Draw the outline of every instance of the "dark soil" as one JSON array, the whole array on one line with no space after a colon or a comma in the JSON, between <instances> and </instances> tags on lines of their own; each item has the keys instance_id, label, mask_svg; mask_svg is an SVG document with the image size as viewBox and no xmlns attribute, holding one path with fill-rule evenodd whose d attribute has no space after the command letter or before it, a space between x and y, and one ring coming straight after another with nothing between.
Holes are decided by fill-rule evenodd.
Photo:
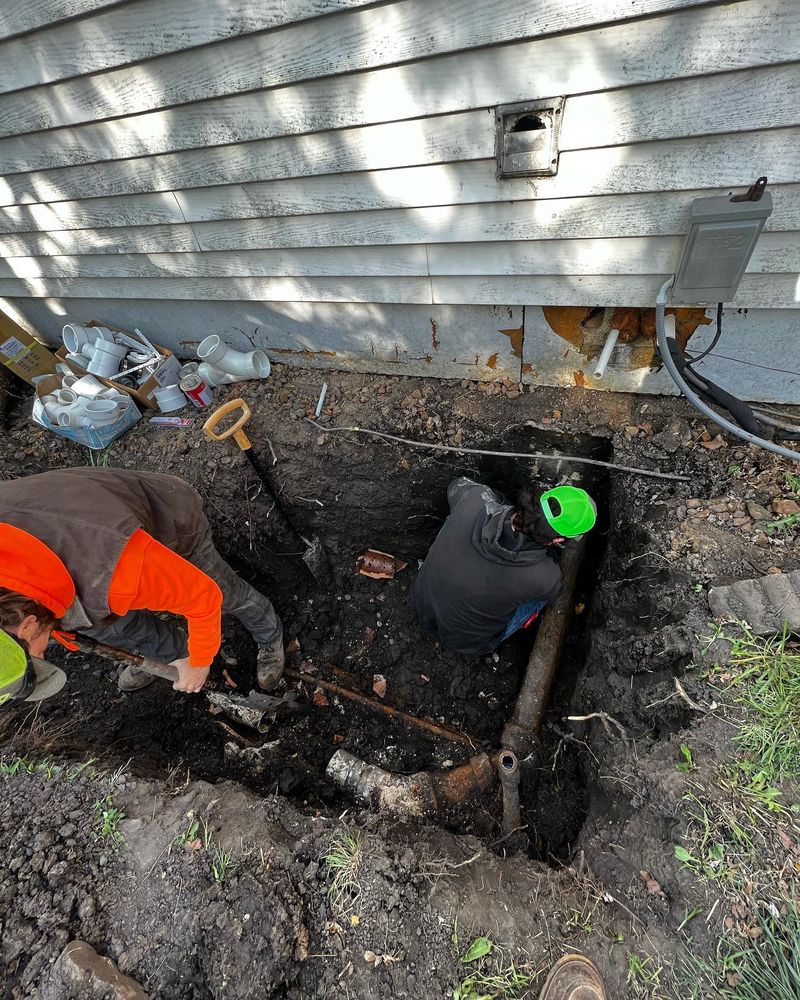
<instances>
[{"instance_id":1,"label":"dark soil","mask_svg":"<svg viewBox=\"0 0 800 1000\"><path fill-rule=\"evenodd\" d=\"M552 874L518 859L528 879L548 879L545 908L552 908L545 953L528 938L537 933L529 918L503 918L509 886L488 910L478 878L462 919L476 932L492 921L505 941L549 959L580 936L558 889L558 866L582 858L571 893L602 883L633 913L641 948L672 955L688 892L672 855L679 794L665 795L656 775L674 775L677 733L693 722L692 711L674 693L673 678L689 665L708 618L703 588L797 562L797 542L763 542L752 523L733 528L720 511L697 523L686 501L699 497L768 503L782 478L782 464L750 448L709 451L698 444L702 428L681 402L554 389L488 398L472 385L327 373L329 406L321 418L328 424L369 426L414 438L495 450L581 455L687 475L690 482L633 476L577 463L529 462L420 451L355 435L322 434L305 420L319 393L322 375L278 367L271 381L241 389L254 411L251 436L263 465L278 457L269 475L304 536L322 535L335 574L331 587L319 587L304 568L296 538L282 527L270 497L237 452L202 438L199 416L188 430L164 428L143 421L103 457L110 465L170 472L187 478L203 495L219 549L278 606L298 669L371 695L376 674L386 679L385 703L456 727L491 752L514 704L534 635L515 636L494 658L468 659L444 651L418 630L407 607L408 587L446 512L445 489L452 475L467 473L509 491L524 477L585 483L603 511L580 581L575 620L552 694L540 752L525 773L522 797L532 856L556 868ZM84 937L159 997L333 996L351 979L336 978L351 959L358 971L349 996L448 996L459 976L448 929L433 914L416 841L364 817L378 861L360 918L369 913L369 934L358 926L323 936L330 920L316 816L336 816L353 807L324 776L329 757L340 747L389 770L407 773L462 763L473 752L362 709L345 699L300 688L301 716L278 722L257 741L243 728L223 729L201 696L176 695L161 681L134 695L119 694L113 665L78 654L64 655L70 685L40 710L37 727L52 734L46 752L74 760L94 756L107 768L129 761L134 782L193 779L234 780L261 796L267 814L291 816L291 837L306 845L275 869L243 864L223 893L208 875L208 864L181 852L160 861L161 882L149 879L134 911L83 923L53 900L54 887L39 874L15 901L37 898L60 931L37 964L50 924L33 936L12 918L14 956L6 962L6 989L29 996L67 937ZM25 407L17 406L0 455L0 475L17 476L86 462L86 452L29 425ZM244 693L254 685L254 645L236 622L226 622L225 643L212 677L227 691L223 668ZM501 854L499 794L493 791L448 822ZM118 893L138 863L137 846L75 868L106 897ZM355 574L356 556L368 547L387 551L409 564L391 581L377 581ZM602 961L616 996L625 996L626 952L589 939L582 945ZM56 811L87 809L78 784L58 789L43 829L57 829ZM608 712L622 725L632 743L609 738L598 722L568 722L566 716ZM30 731L13 709L4 717L11 750L29 749ZM5 780L4 806L44 794L18 784L42 780L18 775ZM671 900L667 908L642 888L639 869L657 870ZM96 845L57 840L55 856L95 857ZM364 970L360 946L379 954L403 953L401 959ZM303 934L323 961L297 957ZM229 784L216 786L222 804L236 797ZM238 928L243 909L262 923ZM258 967L258 978L246 981L242 970ZM727 470L734 463L742 472L733 482ZM595 928L613 918L594 913ZM374 943L379 926L387 942Z\"/></svg>"}]
</instances>

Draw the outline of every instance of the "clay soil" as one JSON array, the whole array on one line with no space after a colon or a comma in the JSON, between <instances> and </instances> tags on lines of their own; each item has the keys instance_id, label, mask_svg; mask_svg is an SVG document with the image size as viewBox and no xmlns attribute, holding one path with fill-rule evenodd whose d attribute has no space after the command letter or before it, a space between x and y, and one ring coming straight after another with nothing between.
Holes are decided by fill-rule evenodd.
<instances>
[{"instance_id":1,"label":"clay soil","mask_svg":"<svg viewBox=\"0 0 800 1000\"><path fill-rule=\"evenodd\" d=\"M321 536L334 574L324 586L310 575L270 496L236 448L204 439L198 414L186 429L141 423L99 457L30 425L28 392L17 390L0 450L0 474L8 478L91 462L181 475L202 494L220 551L279 608L294 669L368 695L398 709L455 727L471 739L472 747L437 738L309 684L296 685L298 710L260 736L210 713L205 697L176 694L162 681L132 696L119 693L113 664L81 654L51 654L69 673L69 686L36 713L5 708L0 735L4 760L26 762L0 778L0 842L8 864L0 879L2 996L72 996L59 954L70 939L85 939L156 998L450 997L470 969L459 959L475 936L485 934L526 972L534 996L541 970L565 951L582 950L602 966L612 997L664 995L684 935L677 930L689 910L715 904L675 860L685 776L675 768L688 732L718 746L711 720L675 693L675 676L694 699L707 697L703 680L690 670L709 628L708 587L797 565L797 539L767 537L745 505L770 503L784 484L783 464L754 449L704 446L716 436L681 401L592 393L393 378L277 367L269 381L236 387L254 410L250 437L282 500L305 537ZM503 842L498 789L422 828L365 812L329 781L324 768L337 748L401 774L458 765L478 750L494 751L514 706L535 630L502 645L497 657L469 659L447 652L418 630L406 603L414 572L446 515L445 486L456 474L469 474L509 492L526 479L581 482L596 495L602 512L579 581L574 624L564 650L538 754L527 765L522 790L526 845ZM672 478L651 478L571 461L527 461L423 451L356 434L326 433L308 423L323 381L330 383L323 426L362 426L423 440L484 449L580 456L667 472ZM245 693L254 687L255 646L236 621L226 621L224 647L211 676L221 690ZM328 859L343 830L361 844L357 877L341 899L332 894ZM388 581L356 574L356 559L367 547L389 552L408 565ZM693 933L694 948L711 950L728 914L724 904ZM629 973L632 952L666 971L647 994ZM117 834L101 830L109 802L123 813ZM197 818L208 821L209 837L187 835ZM662 893L654 893L640 872L650 872ZM219 879L221 851L232 858ZM610 731L596 713L613 716Z\"/></svg>"}]
</instances>

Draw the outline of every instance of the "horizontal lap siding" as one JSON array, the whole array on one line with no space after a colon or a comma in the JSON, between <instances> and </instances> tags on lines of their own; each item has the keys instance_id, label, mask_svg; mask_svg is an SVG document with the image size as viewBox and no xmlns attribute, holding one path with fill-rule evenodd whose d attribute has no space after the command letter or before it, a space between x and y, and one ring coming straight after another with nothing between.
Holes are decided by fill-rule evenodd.
<instances>
[{"instance_id":1,"label":"horizontal lap siding","mask_svg":"<svg viewBox=\"0 0 800 1000\"><path fill-rule=\"evenodd\" d=\"M650 304L659 284L677 265L691 199L740 187L765 173L777 205L741 287L736 305L797 308L800 259L800 98L800 15L794 0L744 0L726 5L700 0L640 0L621 11L617 0L479 1L398 0L383 5L355 0L304 0L299 3L232 0L207 14L188 0L139 0L107 8L98 0L48 0L56 24L0 43L0 255L0 296L98 299L435 304ZM557 176L498 181L494 161L494 104L566 94ZM0 15L7 32L24 31L21 6ZM8 69L13 54L22 71Z\"/></svg>"}]
</instances>

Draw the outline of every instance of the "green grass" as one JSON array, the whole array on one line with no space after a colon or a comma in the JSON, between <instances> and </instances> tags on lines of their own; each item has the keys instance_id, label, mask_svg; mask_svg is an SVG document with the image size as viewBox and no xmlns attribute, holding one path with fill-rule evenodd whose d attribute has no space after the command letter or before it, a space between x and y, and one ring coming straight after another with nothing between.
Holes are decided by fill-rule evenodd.
<instances>
[{"instance_id":1,"label":"green grass","mask_svg":"<svg viewBox=\"0 0 800 1000\"><path fill-rule=\"evenodd\" d=\"M363 835L359 832L341 831L335 835L325 859L327 870L333 876L328 891L328 899L333 911L338 914L344 914L355 907L361 894L361 887L359 881L359 874L363 860Z\"/></svg>"},{"instance_id":2,"label":"green grass","mask_svg":"<svg viewBox=\"0 0 800 1000\"><path fill-rule=\"evenodd\" d=\"M733 739L744 755L740 766L760 783L773 787L785 779L800 775L800 654L786 629L779 636L757 637L745 626L742 636L733 640L729 667L734 673L734 677L723 690L733 696L735 702L745 710L746 716Z\"/></svg>"},{"instance_id":3,"label":"green grass","mask_svg":"<svg viewBox=\"0 0 800 1000\"><path fill-rule=\"evenodd\" d=\"M62 776L69 782L74 781L85 769L95 762L94 758L76 765L68 766L48 758L36 761L25 754L23 755L0 759L0 775L14 776L20 773L36 774L43 775L48 781Z\"/></svg>"},{"instance_id":4,"label":"green grass","mask_svg":"<svg viewBox=\"0 0 800 1000\"><path fill-rule=\"evenodd\" d=\"M631 951L628 955L628 973L627 982L634 996L652 998L656 996L661 987L661 975L664 968L656 963L651 956L641 957Z\"/></svg>"},{"instance_id":5,"label":"green grass","mask_svg":"<svg viewBox=\"0 0 800 1000\"><path fill-rule=\"evenodd\" d=\"M238 868L238 864L235 860L231 852L223 850L217 843L211 846L211 869L214 880L220 885Z\"/></svg>"},{"instance_id":6,"label":"green grass","mask_svg":"<svg viewBox=\"0 0 800 1000\"><path fill-rule=\"evenodd\" d=\"M795 904L790 904L785 914L776 917L760 914L755 928L760 934L753 942L742 947L741 940L729 935L720 940L715 956L708 959L700 958L692 947L687 947L681 957L673 990L675 1000L776 1000L797 1000L800 995L800 949L796 946L800 936L800 912Z\"/></svg>"},{"instance_id":7,"label":"green grass","mask_svg":"<svg viewBox=\"0 0 800 1000\"><path fill-rule=\"evenodd\" d=\"M794 498L800 498L800 476L787 471L785 475L787 490L791 493Z\"/></svg>"},{"instance_id":8,"label":"green grass","mask_svg":"<svg viewBox=\"0 0 800 1000\"><path fill-rule=\"evenodd\" d=\"M111 795L107 795L93 803L93 811L95 818L94 829L92 833L93 839L111 840L118 843L123 842L123 837L118 828L118 824L124 817L124 813L114 805Z\"/></svg>"},{"instance_id":9,"label":"green grass","mask_svg":"<svg viewBox=\"0 0 800 1000\"><path fill-rule=\"evenodd\" d=\"M474 939L467 951L461 957L462 964L474 966L453 993L453 1000L516 1000L530 995L530 989L541 970L529 971L526 966L519 967L513 960L504 958L502 951L487 937L479 937ZM458 941L454 931L454 942Z\"/></svg>"}]
</instances>

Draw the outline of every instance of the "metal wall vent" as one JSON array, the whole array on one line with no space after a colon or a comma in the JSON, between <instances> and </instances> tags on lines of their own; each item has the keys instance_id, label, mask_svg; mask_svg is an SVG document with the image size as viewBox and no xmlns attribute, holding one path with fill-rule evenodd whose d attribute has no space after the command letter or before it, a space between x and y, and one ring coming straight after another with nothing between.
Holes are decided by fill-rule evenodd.
<instances>
[{"instance_id":1,"label":"metal wall vent","mask_svg":"<svg viewBox=\"0 0 800 1000\"><path fill-rule=\"evenodd\" d=\"M496 110L496 152L498 177L548 176L557 174L559 153L558 142L564 101L561 97L499 106Z\"/></svg>"}]
</instances>

